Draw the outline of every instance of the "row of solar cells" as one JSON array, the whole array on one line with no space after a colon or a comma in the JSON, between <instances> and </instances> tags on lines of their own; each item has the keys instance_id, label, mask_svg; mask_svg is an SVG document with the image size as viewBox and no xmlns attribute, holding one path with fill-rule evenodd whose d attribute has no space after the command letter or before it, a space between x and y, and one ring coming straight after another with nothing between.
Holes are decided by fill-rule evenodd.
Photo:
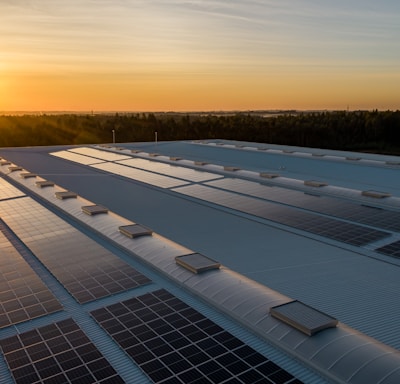
<instances>
[{"instance_id":1,"label":"row of solar cells","mask_svg":"<svg viewBox=\"0 0 400 384\"><path fill-rule=\"evenodd\" d=\"M53 155L145 183L164 188L169 188L175 192L250 214L320 236L357 246L364 246L391 236L389 231L400 232L400 217L397 212L365 206L336 198L315 196L279 187L271 187L254 182L233 178L225 178L220 175L208 172L203 172L182 167L140 158L133 158L129 155L91 148L77 148L53 153ZM397 256L399 248L396 241L389 246L381 247L378 252L392 256Z\"/></svg>"},{"instance_id":2,"label":"row of solar cells","mask_svg":"<svg viewBox=\"0 0 400 384\"><path fill-rule=\"evenodd\" d=\"M219 326L165 290L159 290L92 311L91 315L153 382L161 383L253 383L260 382L281 383L301 383L296 378ZM18 241L22 241L30 250L80 304L95 300L148 283L149 279L90 238L86 236L35 201L1 179L1 185L7 193L0 196L0 209L2 221L0 240L2 251L0 260L2 289L1 326L5 327L64 309L59 302L31 268L25 260L30 255L18 249ZM15 383L120 383L125 382L74 320L70 318L0 340L0 346Z\"/></svg>"}]
</instances>

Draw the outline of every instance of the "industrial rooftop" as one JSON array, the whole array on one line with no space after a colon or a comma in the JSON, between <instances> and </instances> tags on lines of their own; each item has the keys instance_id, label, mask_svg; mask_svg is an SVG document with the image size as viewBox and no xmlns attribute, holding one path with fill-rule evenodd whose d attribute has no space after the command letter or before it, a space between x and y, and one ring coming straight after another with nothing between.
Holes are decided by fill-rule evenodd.
<instances>
[{"instance_id":1,"label":"industrial rooftop","mask_svg":"<svg viewBox=\"0 0 400 384\"><path fill-rule=\"evenodd\" d=\"M364 383L398 384L400 380L400 308L398 294L400 287L400 157L220 140L197 141L133 143L0 149L0 378L2 383L243 383Z\"/></svg>"}]
</instances>

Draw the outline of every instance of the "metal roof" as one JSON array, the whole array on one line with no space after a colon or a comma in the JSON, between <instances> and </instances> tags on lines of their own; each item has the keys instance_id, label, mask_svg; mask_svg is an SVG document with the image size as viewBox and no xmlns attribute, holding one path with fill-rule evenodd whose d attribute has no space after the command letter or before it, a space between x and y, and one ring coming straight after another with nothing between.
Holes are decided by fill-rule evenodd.
<instances>
[{"instance_id":1,"label":"metal roof","mask_svg":"<svg viewBox=\"0 0 400 384\"><path fill-rule=\"evenodd\" d=\"M398 158L284 147L221 141L199 142L145 143L129 143L117 148L113 146L6 149L0 151L1 156L24 168L11 172L3 165L0 170L9 183L0 178L6 194L4 198L24 198L24 193L37 199L58 215L81 225L90 232L126 251L136 260L182 287L185 297L199 299L247 328L272 345L333 382L368 382L373 372L375 382L387 383L398 382L400 373L400 335L398 321L400 310L396 296L399 288L398 273L400 262L397 258L377 252L381 244L395 243L400 237L400 233L381 224L343 217L345 212L330 214L301 207L292 208L277 198L263 196L264 189L284 188L295 204L301 194L313 192L330 202L332 198L364 212L362 206L367 205L385 212L399 212L400 188ZM218 193L223 182L229 187L237 178L246 188L231 193L246 197L252 191L246 187L254 184L260 202L267 198L274 209L299 209L316 218L320 217L387 233L386 238L354 245L294 226L249 213L242 207L234 207L180 194L176 183L159 184L160 176L183 180L191 186L211 186ZM291 302L294 298L339 319L339 327L322 331L310 337L271 317L269 307ZM176 264L175 256L200 252L223 265L220 269L195 275ZM139 223L154 229L153 235L131 239L118 232L118 226ZM142 172L138 180L114 171L115 161ZM90 216L82 211L82 207L98 204L108 208L108 213ZM95 154L107 166L101 171L84 154ZM56 198L56 192L70 191L78 193L77 198L61 200ZM51 188L37 188L36 181L50 179L57 184ZM367 189L391 194L379 198L363 194ZM29 171L38 174L37 178L25 178L20 175ZM261 176L261 171L280 175L270 179ZM320 181L322 185L306 185L308 180ZM159 178L143 177L143 172L150 172ZM283 358L284 365L291 365L290 358ZM241 168L232 172L225 167ZM126 156L140 161L126 161ZM80 153L79 158L69 153Z\"/></svg>"}]
</instances>

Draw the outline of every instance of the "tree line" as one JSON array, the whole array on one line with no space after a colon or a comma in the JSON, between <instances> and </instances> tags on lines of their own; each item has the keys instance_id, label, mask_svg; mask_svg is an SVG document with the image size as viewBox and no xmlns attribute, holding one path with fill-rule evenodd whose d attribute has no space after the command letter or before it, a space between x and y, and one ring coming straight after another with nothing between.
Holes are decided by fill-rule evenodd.
<instances>
[{"instance_id":1,"label":"tree line","mask_svg":"<svg viewBox=\"0 0 400 384\"><path fill-rule=\"evenodd\" d=\"M118 142L131 142L154 141L156 132L159 141L210 139L223 139L330 149L383 153L400 155L400 111L374 111L290 112L267 117L260 113L211 114L157 113L74 114L14 115L0 115L0 147L39 146L74 144L112 143L113 131Z\"/></svg>"}]
</instances>

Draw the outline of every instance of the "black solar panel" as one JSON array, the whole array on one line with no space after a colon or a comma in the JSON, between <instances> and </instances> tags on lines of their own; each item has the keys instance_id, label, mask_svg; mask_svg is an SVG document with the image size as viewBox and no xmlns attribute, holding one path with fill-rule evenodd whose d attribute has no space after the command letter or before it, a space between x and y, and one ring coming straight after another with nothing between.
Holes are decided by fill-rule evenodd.
<instances>
[{"instance_id":1,"label":"black solar panel","mask_svg":"<svg viewBox=\"0 0 400 384\"><path fill-rule=\"evenodd\" d=\"M0 241L1 246L0 259L0 328L6 327L10 325L28 320L61 310L62 306L44 284L20 254L0 231ZM3 228L0 222L0 230Z\"/></svg>"},{"instance_id":2,"label":"black solar panel","mask_svg":"<svg viewBox=\"0 0 400 384\"><path fill-rule=\"evenodd\" d=\"M390 233L356 224L346 222L304 211L290 207L266 201L221 190L214 189L200 185L175 188L174 191L181 193L239 211L259 217L325 237L357 246L363 246L386 237L390 236Z\"/></svg>"},{"instance_id":3,"label":"black solar panel","mask_svg":"<svg viewBox=\"0 0 400 384\"><path fill-rule=\"evenodd\" d=\"M400 258L400 240L399 240L379 248L376 251L383 254L394 257L399 258Z\"/></svg>"},{"instance_id":4,"label":"black solar panel","mask_svg":"<svg viewBox=\"0 0 400 384\"><path fill-rule=\"evenodd\" d=\"M230 333L225 330L165 290L161 290L150 293L90 312L94 318L132 359L136 362L152 381L166 383L250 383L262 382L269 383L282 383L282 377L292 380L296 380L292 375L278 366ZM266 370L266 364L270 364L270 370Z\"/></svg>"},{"instance_id":5,"label":"black solar panel","mask_svg":"<svg viewBox=\"0 0 400 384\"><path fill-rule=\"evenodd\" d=\"M124 383L122 379L75 322L71 318L63 321L58 322L1 340L0 345L9 368L14 379L17 384L40 383L46 384L77 383L111 383L115 384Z\"/></svg>"}]
</instances>

